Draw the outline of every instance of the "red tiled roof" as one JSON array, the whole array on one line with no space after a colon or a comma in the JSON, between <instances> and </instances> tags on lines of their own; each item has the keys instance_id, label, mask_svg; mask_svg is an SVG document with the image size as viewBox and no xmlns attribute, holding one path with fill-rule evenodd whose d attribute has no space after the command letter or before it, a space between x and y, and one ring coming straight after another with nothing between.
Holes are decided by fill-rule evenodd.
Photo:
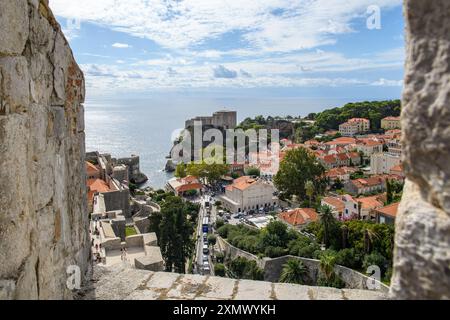
<instances>
[{"instance_id":1,"label":"red tiled roof","mask_svg":"<svg viewBox=\"0 0 450 320\"><path fill-rule=\"evenodd\" d=\"M324 202L335 208L337 211L342 213L343 212L345 208L345 204L341 199L334 197L326 197L321 200Z\"/></svg>"},{"instance_id":2,"label":"red tiled roof","mask_svg":"<svg viewBox=\"0 0 450 320\"><path fill-rule=\"evenodd\" d=\"M348 156L353 159L356 158L360 158L360 154L357 152L350 152L349 151Z\"/></svg>"},{"instance_id":3,"label":"red tiled roof","mask_svg":"<svg viewBox=\"0 0 450 320\"><path fill-rule=\"evenodd\" d=\"M353 183L359 188L376 186L382 184L386 179L382 177L378 176L374 176L374 177L367 178L363 178L352 180Z\"/></svg>"},{"instance_id":4,"label":"red tiled roof","mask_svg":"<svg viewBox=\"0 0 450 320\"><path fill-rule=\"evenodd\" d=\"M340 137L324 144L329 145L339 145L339 144L343 145L354 144L356 143L356 139L355 138L347 137Z\"/></svg>"},{"instance_id":5,"label":"red tiled roof","mask_svg":"<svg viewBox=\"0 0 450 320\"><path fill-rule=\"evenodd\" d=\"M318 215L315 209L309 208L301 208L279 214L278 217L293 226L298 226L306 224L310 222L313 222L318 220Z\"/></svg>"},{"instance_id":6,"label":"red tiled roof","mask_svg":"<svg viewBox=\"0 0 450 320\"><path fill-rule=\"evenodd\" d=\"M227 188L227 190L231 191L235 188L240 190L244 190L251 186L252 185L257 182L257 179L252 178L248 176L244 176L234 180L233 184L229 185Z\"/></svg>"},{"instance_id":7,"label":"red tiled roof","mask_svg":"<svg viewBox=\"0 0 450 320\"><path fill-rule=\"evenodd\" d=\"M335 155L327 155L322 158L325 163L332 164L336 162L336 158Z\"/></svg>"},{"instance_id":8,"label":"red tiled roof","mask_svg":"<svg viewBox=\"0 0 450 320\"><path fill-rule=\"evenodd\" d=\"M392 121L400 121L400 117L396 117L391 116L387 117L381 120Z\"/></svg>"},{"instance_id":9,"label":"red tiled roof","mask_svg":"<svg viewBox=\"0 0 450 320\"><path fill-rule=\"evenodd\" d=\"M359 139L357 142L357 144L360 144L368 146L378 146L384 144L380 141L379 141L372 139Z\"/></svg>"},{"instance_id":10,"label":"red tiled roof","mask_svg":"<svg viewBox=\"0 0 450 320\"><path fill-rule=\"evenodd\" d=\"M103 193L110 192L111 190L107 183L101 179L88 179L87 182L88 189L88 193L87 198L88 196L88 201L92 202L92 201L94 197L95 193Z\"/></svg>"},{"instance_id":11,"label":"red tiled roof","mask_svg":"<svg viewBox=\"0 0 450 320\"><path fill-rule=\"evenodd\" d=\"M349 119L347 122L351 123L354 122L369 122L369 120L364 118L351 118L353 119Z\"/></svg>"},{"instance_id":12,"label":"red tiled roof","mask_svg":"<svg viewBox=\"0 0 450 320\"><path fill-rule=\"evenodd\" d=\"M337 154L336 156L339 160L344 161L349 159L348 155L346 154L340 153L342 154Z\"/></svg>"},{"instance_id":13,"label":"red tiled roof","mask_svg":"<svg viewBox=\"0 0 450 320\"><path fill-rule=\"evenodd\" d=\"M367 210L379 208L383 206L385 204L380 200L379 196L369 196L371 197L367 197L357 198L356 201L361 203L363 209L369 209Z\"/></svg>"},{"instance_id":14,"label":"red tiled roof","mask_svg":"<svg viewBox=\"0 0 450 320\"><path fill-rule=\"evenodd\" d=\"M344 168L335 168L331 169L326 172L326 176L331 177L335 177L344 175L348 173L346 169Z\"/></svg>"},{"instance_id":15,"label":"red tiled roof","mask_svg":"<svg viewBox=\"0 0 450 320\"><path fill-rule=\"evenodd\" d=\"M86 171L88 174L90 176L94 174L99 173L100 171L95 165L87 161L85 162L86 166Z\"/></svg>"},{"instance_id":16,"label":"red tiled roof","mask_svg":"<svg viewBox=\"0 0 450 320\"><path fill-rule=\"evenodd\" d=\"M395 218L397 214L399 205L401 203L393 203L393 204L380 208L376 210L377 212L387 216L393 217Z\"/></svg>"}]
</instances>

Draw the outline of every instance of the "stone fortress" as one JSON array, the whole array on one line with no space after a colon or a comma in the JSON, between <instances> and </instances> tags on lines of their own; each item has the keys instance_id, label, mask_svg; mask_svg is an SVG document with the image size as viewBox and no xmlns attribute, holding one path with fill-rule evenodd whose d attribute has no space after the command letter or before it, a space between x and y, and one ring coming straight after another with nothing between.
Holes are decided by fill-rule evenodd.
<instances>
[{"instance_id":1,"label":"stone fortress","mask_svg":"<svg viewBox=\"0 0 450 320\"><path fill-rule=\"evenodd\" d=\"M185 129L193 127L195 122L201 122L201 125L205 127L211 127L225 129L234 129L237 125L237 111L231 111L223 110L215 112L212 116L201 116L190 119L185 122Z\"/></svg>"},{"instance_id":2,"label":"stone fortress","mask_svg":"<svg viewBox=\"0 0 450 320\"><path fill-rule=\"evenodd\" d=\"M48 5L48 0L0 0L0 164L0 279L0 299L71 299L77 297L77 293L67 288L67 267L76 266L80 269L85 288L79 292L89 299L243 299L247 298L282 299L381 299L387 297L379 292L314 287L154 272L129 268L122 264L92 268L89 238L89 225L85 185L86 179L84 133L84 77L74 59L68 44ZM448 68L450 53L450 4L447 0L404 0L406 22L407 56L402 124L404 153L403 157L407 180L404 196L396 222L396 234L394 270L389 297L395 299L450 299L450 169L447 164L450 157L450 72ZM143 239L144 246L153 243Z\"/></svg>"}]
</instances>

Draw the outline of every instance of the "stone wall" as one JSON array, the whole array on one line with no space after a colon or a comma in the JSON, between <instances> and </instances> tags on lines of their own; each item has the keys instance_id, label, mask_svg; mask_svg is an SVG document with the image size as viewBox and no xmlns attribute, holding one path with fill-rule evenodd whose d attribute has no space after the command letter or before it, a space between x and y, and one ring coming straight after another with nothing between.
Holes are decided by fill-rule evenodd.
<instances>
[{"instance_id":1,"label":"stone wall","mask_svg":"<svg viewBox=\"0 0 450 320\"><path fill-rule=\"evenodd\" d=\"M307 284L313 285L317 282L320 262L319 260L293 256L285 256L277 258L266 258L261 259L250 253L233 246L221 237L217 237L217 242L219 246L225 253L226 258L232 260L238 257L243 257L249 260L256 261L258 266L264 270L264 280L270 282L279 282L279 281L284 264L286 264L289 259L300 259L308 270L308 278L310 283ZM343 280L347 288L353 289L368 290L367 282L369 279L366 275L346 267L338 265L335 266L335 271ZM378 281L380 291L387 294L389 291L389 287ZM371 282L375 280L370 279Z\"/></svg>"},{"instance_id":2,"label":"stone wall","mask_svg":"<svg viewBox=\"0 0 450 320\"><path fill-rule=\"evenodd\" d=\"M425 299L450 298L450 130L450 2L446 0L425 1L421 0L405 0L404 4L407 36L407 57L403 101L402 124L403 131L404 163L407 179L402 201L396 221L396 230L394 268L391 290L392 297L400 299Z\"/></svg>"},{"instance_id":3,"label":"stone wall","mask_svg":"<svg viewBox=\"0 0 450 320\"><path fill-rule=\"evenodd\" d=\"M314 287L291 284L277 284L268 282L232 279L208 276L192 275L184 275L162 272L153 272L142 270L132 269L123 264L118 264L110 267L96 266L92 286L84 288L80 295L81 299L112 300L165 300L169 299L184 300L317 300L381 300L386 299L386 295L381 292L364 290L344 289L339 289L323 287Z\"/></svg>"},{"instance_id":4,"label":"stone wall","mask_svg":"<svg viewBox=\"0 0 450 320\"><path fill-rule=\"evenodd\" d=\"M66 286L66 267L77 264L85 275L89 264L88 223L85 183L84 152L84 112L82 104L84 97L84 77L74 59L70 48L60 28L48 7L48 0L0 0L0 204L0 299L67 299L73 296Z\"/></svg>"},{"instance_id":5,"label":"stone wall","mask_svg":"<svg viewBox=\"0 0 450 320\"><path fill-rule=\"evenodd\" d=\"M308 278L312 281L312 285L316 284L319 274L320 261L315 259L311 259L293 256L284 256L282 257L272 259L268 258L263 259L262 267L264 270L264 281L278 282L284 265L291 259L296 259L302 261L302 262L308 270ZM367 286L369 280L371 284L376 280L371 279L365 275L352 269L340 265L336 265L334 269L336 274L338 274L344 282L347 288L351 289L370 290ZM376 282L382 292L386 294L389 292L389 287L380 282Z\"/></svg>"}]
</instances>

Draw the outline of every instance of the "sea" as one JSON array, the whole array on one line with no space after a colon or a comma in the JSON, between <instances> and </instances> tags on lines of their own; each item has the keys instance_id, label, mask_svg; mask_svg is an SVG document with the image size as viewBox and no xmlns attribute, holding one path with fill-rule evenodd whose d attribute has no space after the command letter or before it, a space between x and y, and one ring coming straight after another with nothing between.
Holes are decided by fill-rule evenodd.
<instances>
[{"instance_id":1,"label":"sea","mask_svg":"<svg viewBox=\"0 0 450 320\"><path fill-rule=\"evenodd\" d=\"M240 99L216 99L210 98L204 99L176 98L167 98L127 98L109 99L105 98L87 99L85 103L85 116L86 150L112 154L114 158L127 157L133 154L140 156L140 170L150 178L146 185L156 188L163 188L172 175L163 171L174 140L183 127L186 120L198 116L207 116L218 110L230 110L237 111L238 121L259 115L268 116L304 116L313 112L319 112L329 108L341 106L352 100L344 99L298 98L292 97L284 98Z\"/></svg>"}]
</instances>

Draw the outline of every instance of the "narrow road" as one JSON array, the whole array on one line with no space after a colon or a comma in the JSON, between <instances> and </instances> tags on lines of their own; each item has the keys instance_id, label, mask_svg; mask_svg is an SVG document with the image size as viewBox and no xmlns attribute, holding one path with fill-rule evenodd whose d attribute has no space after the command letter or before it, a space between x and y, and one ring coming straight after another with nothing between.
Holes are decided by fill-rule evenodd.
<instances>
[{"instance_id":1,"label":"narrow road","mask_svg":"<svg viewBox=\"0 0 450 320\"><path fill-rule=\"evenodd\" d=\"M200 203L201 207L199 213L197 231L196 257L196 261L195 262L197 267L196 268L197 274L201 274L205 275L205 272L203 270L203 247L204 243L203 238L203 232L202 227L204 218L207 215L205 205L205 196L203 196Z\"/></svg>"}]
</instances>

